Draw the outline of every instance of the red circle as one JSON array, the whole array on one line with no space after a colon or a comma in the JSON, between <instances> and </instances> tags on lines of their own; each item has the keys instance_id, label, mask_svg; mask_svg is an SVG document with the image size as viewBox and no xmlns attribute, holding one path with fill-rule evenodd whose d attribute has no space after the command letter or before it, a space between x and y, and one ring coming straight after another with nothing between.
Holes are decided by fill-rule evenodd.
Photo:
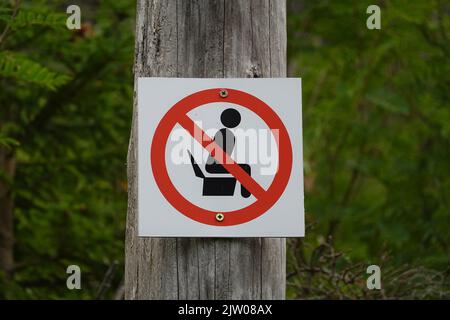
<instances>
[{"instance_id":1,"label":"red circle","mask_svg":"<svg viewBox=\"0 0 450 320\"><path fill-rule=\"evenodd\" d=\"M283 193L289 180L292 166L292 149L290 140L287 130L279 117L266 103L252 95L235 89L226 89L229 95L225 98L221 97L219 93L224 88L215 88L201 91L192 94L179 101L166 113L157 126L152 142L150 154L153 175L160 191L171 205L182 214L200 223L217 226L230 226L245 223L258 217L271 208ZM171 131L178 122L177 118L185 115L191 110L205 104L216 102L225 102L237 104L254 112L266 123L271 130L279 129L278 150L279 157L277 172L270 186L266 191L265 196L246 207L232 211L219 213L225 214L222 222L216 220L217 211L206 210L188 201L174 186L168 174L165 159L165 149Z\"/></svg>"}]
</instances>

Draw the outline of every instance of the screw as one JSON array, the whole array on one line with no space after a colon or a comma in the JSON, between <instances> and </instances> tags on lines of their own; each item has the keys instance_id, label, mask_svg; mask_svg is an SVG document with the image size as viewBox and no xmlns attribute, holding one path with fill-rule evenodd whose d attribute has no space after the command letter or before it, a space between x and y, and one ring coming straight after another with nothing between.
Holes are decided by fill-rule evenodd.
<instances>
[{"instance_id":1,"label":"screw","mask_svg":"<svg viewBox=\"0 0 450 320\"><path fill-rule=\"evenodd\" d=\"M225 98L228 96L228 93L226 89L221 89L219 93L220 97Z\"/></svg>"},{"instance_id":2,"label":"screw","mask_svg":"<svg viewBox=\"0 0 450 320\"><path fill-rule=\"evenodd\" d=\"M220 222L224 220L224 215L221 213L217 213L216 216L216 220Z\"/></svg>"}]
</instances>

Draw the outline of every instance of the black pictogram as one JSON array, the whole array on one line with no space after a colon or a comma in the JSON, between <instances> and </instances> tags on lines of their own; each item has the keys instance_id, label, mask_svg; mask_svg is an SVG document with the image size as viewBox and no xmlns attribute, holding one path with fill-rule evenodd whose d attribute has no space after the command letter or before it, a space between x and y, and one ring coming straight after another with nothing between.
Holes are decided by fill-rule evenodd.
<instances>
[{"instance_id":1,"label":"black pictogram","mask_svg":"<svg viewBox=\"0 0 450 320\"><path fill-rule=\"evenodd\" d=\"M190 152L188 151L193 168L196 176L203 179L203 196L233 196L236 183L236 177L206 177ZM237 110L230 108L223 111L220 119L225 128L220 129L214 136L214 141L226 154L231 155L234 148L236 139L230 128L234 128L240 124L241 116ZM216 161L213 154L209 154L205 168L207 173L220 175L229 173L224 166ZM251 175L251 167L247 164L238 164L250 177ZM241 185L241 193L242 197L248 198L251 194L245 187Z\"/></svg>"}]
</instances>

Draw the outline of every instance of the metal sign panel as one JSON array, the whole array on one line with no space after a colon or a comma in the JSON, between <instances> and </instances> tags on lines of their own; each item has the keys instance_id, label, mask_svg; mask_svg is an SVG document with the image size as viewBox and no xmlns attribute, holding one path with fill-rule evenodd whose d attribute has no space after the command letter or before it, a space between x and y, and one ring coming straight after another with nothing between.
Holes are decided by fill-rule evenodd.
<instances>
[{"instance_id":1,"label":"metal sign panel","mask_svg":"<svg viewBox=\"0 0 450 320\"><path fill-rule=\"evenodd\" d=\"M302 148L301 79L270 78L266 79L192 79L170 78L138 78L138 176L139 236L168 237L295 237L304 235L303 168Z\"/></svg>"}]
</instances>

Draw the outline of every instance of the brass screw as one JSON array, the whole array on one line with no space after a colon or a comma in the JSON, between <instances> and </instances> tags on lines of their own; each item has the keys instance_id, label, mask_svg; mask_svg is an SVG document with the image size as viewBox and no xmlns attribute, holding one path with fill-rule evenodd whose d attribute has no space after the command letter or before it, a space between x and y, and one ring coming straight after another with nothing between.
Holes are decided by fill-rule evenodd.
<instances>
[{"instance_id":1,"label":"brass screw","mask_svg":"<svg viewBox=\"0 0 450 320\"><path fill-rule=\"evenodd\" d=\"M228 96L228 93L226 89L221 89L219 93L220 97L225 98Z\"/></svg>"},{"instance_id":2,"label":"brass screw","mask_svg":"<svg viewBox=\"0 0 450 320\"><path fill-rule=\"evenodd\" d=\"M216 216L216 220L220 222L224 220L224 215L221 213L217 213Z\"/></svg>"}]
</instances>

